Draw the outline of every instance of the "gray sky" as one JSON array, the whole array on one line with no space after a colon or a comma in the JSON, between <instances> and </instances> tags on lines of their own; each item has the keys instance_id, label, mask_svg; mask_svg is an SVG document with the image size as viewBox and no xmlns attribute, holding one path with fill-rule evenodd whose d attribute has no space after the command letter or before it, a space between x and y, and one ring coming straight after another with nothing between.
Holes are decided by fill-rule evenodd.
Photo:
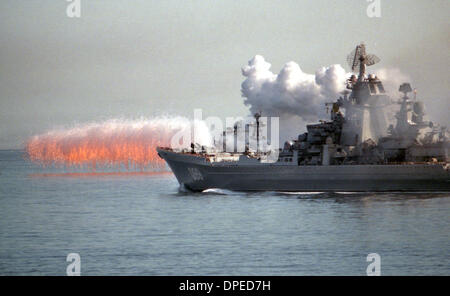
<instances>
[{"instance_id":1,"label":"gray sky","mask_svg":"<svg viewBox=\"0 0 450 296\"><path fill-rule=\"evenodd\" d=\"M382 60L376 67L396 67L411 78L411 84L419 90L418 96L424 100L431 119L449 126L450 87L450 0L381 0L381 18L370 18L366 16L367 0L220 1L206 0L195 1L145 0L81 0L81 18L67 18L66 13L67 2L63 0L1 0L0 5L0 149L19 148L30 135L42 132L53 127L71 125L75 123L121 117L126 118L164 114L174 114L192 117L194 108L202 108L205 116L245 116L249 109L242 104L240 85L244 79L240 68L256 54L263 55L276 74L286 62L293 60L306 72L313 73L322 66L338 63L346 67L346 56L360 40L365 42L369 52L377 54Z\"/></svg>"}]
</instances>

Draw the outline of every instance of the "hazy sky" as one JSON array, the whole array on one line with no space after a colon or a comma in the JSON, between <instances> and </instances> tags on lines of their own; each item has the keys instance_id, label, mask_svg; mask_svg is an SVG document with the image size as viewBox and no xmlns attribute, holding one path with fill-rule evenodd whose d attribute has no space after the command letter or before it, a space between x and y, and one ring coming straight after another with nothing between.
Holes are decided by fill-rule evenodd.
<instances>
[{"instance_id":1,"label":"hazy sky","mask_svg":"<svg viewBox=\"0 0 450 296\"><path fill-rule=\"evenodd\" d=\"M55 126L67 126L75 123L121 117L126 118L146 117L162 114L174 114L193 117L193 108L203 108L204 115L235 116L247 114L248 108L243 105L240 90L242 80L241 69L254 55L259 54L272 64L272 70L277 73L286 62L295 60L305 72L313 73L320 67L338 63L346 67L346 56L360 40L365 42L370 53L374 53L382 59L380 64L369 69L376 72L377 67L395 67L410 77L412 85L420 90L418 94L425 102L428 114L441 123L449 126L450 90L450 0L381 0L381 18L370 18L365 14L368 4L366 0L219 1L207 0L194 1L144 0L81 0L81 18L67 18L66 13L67 2L63 0L0 0L0 149L19 148L30 135L42 132Z\"/></svg>"}]
</instances>

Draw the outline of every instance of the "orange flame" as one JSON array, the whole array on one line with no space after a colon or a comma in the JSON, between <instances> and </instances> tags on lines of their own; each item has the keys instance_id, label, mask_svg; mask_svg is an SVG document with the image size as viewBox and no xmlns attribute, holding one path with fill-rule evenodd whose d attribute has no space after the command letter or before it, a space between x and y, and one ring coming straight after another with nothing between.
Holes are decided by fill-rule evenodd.
<instances>
[{"instance_id":1,"label":"orange flame","mask_svg":"<svg viewBox=\"0 0 450 296\"><path fill-rule=\"evenodd\" d=\"M111 120L101 123L87 124L71 129L56 130L40 135L35 136L26 143L26 151L31 161L46 166L54 165L59 166L75 166L82 167L87 166L94 170L98 167L124 167L128 170L133 168L142 170L147 167L163 169L166 163L158 156L155 147L160 146L170 146L171 137L178 131L190 123L179 119L176 120L163 119L130 121Z\"/></svg>"}]
</instances>

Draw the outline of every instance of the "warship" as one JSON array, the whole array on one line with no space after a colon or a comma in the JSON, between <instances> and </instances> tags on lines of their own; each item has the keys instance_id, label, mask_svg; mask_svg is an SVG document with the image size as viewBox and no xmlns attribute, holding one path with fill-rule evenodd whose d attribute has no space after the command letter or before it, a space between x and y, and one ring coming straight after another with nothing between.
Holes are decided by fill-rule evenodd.
<instances>
[{"instance_id":1,"label":"warship","mask_svg":"<svg viewBox=\"0 0 450 296\"><path fill-rule=\"evenodd\" d=\"M250 150L247 145L244 152L226 152L191 144L191 149L175 149L164 147L157 147L158 155L165 160L175 175L180 185L189 190L198 191L214 188L242 191L256 191L317 192L332 191L336 192L387 191L450 191L450 165L448 153L450 145L447 129L424 119L425 112L423 103L416 98L416 92L409 83L404 83L399 86L399 92L404 95L397 101L390 98L385 91L382 81L374 74L366 74L366 67L381 61L378 57L372 54L366 54L365 44L360 43L347 58L353 73L346 82L346 89L337 100L324 104L330 109L330 119L306 126L307 131L299 135L297 139L284 143L283 148L278 148L276 162L265 161L268 152L259 150L259 118L262 114L255 114L257 129L257 150ZM399 110L395 116L395 124L387 124L385 106L394 103L399 104ZM412 97L407 95L414 92Z\"/></svg>"}]
</instances>

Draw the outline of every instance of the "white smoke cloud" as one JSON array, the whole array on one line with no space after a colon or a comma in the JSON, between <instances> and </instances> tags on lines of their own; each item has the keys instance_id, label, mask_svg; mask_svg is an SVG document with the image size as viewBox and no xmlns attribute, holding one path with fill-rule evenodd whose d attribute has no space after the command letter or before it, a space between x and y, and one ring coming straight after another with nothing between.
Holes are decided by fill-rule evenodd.
<instances>
[{"instance_id":1,"label":"white smoke cloud","mask_svg":"<svg viewBox=\"0 0 450 296\"><path fill-rule=\"evenodd\" d=\"M345 82L349 75L346 72L340 65L332 65L328 67L323 67L317 70L315 74L310 74L303 72L298 64L292 61L285 64L279 74L275 74L270 71L271 64L265 61L262 56L257 55L248 62L248 65L242 68L242 73L246 78L242 85L242 95L244 98L244 104L250 107L250 112L255 113L261 111L264 116L276 116L280 117L280 137L285 140L289 137L296 137L304 128L305 123L312 122L326 118L326 111L324 103L328 101L333 101L338 98L340 92L344 90L345 86Z\"/></svg>"},{"instance_id":2,"label":"white smoke cloud","mask_svg":"<svg viewBox=\"0 0 450 296\"><path fill-rule=\"evenodd\" d=\"M318 69L313 75L303 72L298 64L292 61L285 64L278 74L274 74L270 69L271 65L261 55L256 55L242 69L242 73L246 78L241 86L241 90L245 105L250 106L250 113L262 112L264 116L280 116L280 141L292 139L305 130L306 123L313 123L321 119L328 119L324 103L337 100L346 86L346 80L353 74L348 72L340 65L336 64ZM394 98L399 97L398 88L401 83L409 81L409 78L398 69L392 68L385 68L377 71L377 76L382 80L388 94Z\"/></svg>"}]
</instances>

